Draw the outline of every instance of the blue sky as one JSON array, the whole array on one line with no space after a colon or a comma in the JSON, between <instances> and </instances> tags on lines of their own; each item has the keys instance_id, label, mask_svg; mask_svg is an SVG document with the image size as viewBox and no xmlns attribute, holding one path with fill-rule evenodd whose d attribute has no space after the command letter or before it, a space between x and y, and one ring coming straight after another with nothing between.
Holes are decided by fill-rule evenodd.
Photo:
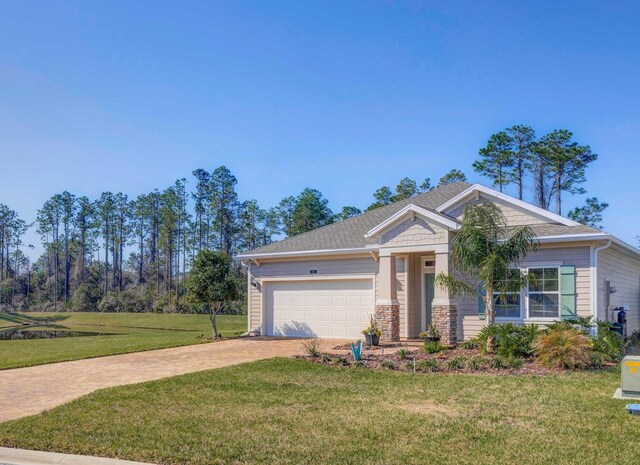
<instances>
[{"instance_id":1,"label":"blue sky","mask_svg":"<svg viewBox=\"0 0 640 465\"><path fill-rule=\"evenodd\" d=\"M309 185L322 191L336 210L347 204L366 208L379 185L393 185L404 176L436 179L453 167L464 170L472 181L483 181L470 170L478 150L492 133L517 123L532 125L540 134L555 128L569 128L581 144L589 144L600 157L588 171L587 191L612 204L605 216L605 229L634 244L640 231L640 218L635 207L640 194L638 144L640 132L640 3L631 2L561 2L299 2L170 2L148 1L70 2L5 1L0 3L0 200L32 222L40 205L50 196L64 190L94 198L106 190L125 192L132 196L168 185L198 168L212 169L225 163L237 177L241 199L256 198L265 208ZM584 197L565 198L567 208L583 203ZM33 232L26 240L36 242Z\"/></svg>"}]
</instances>

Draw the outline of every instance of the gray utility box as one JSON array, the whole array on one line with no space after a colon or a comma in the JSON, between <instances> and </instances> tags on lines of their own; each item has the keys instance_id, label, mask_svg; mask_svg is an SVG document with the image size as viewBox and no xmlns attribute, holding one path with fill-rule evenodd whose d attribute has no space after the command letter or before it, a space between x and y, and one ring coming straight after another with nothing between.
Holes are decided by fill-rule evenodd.
<instances>
[{"instance_id":1,"label":"gray utility box","mask_svg":"<svg viewBox=\"0 0 640 465\"><path fill-rule=\"evenodd\" d=\"M623 396L634 397L640 397L640 356L627 356L623 358L621 366L621 388Z\"/></svg>"}]
</instances>

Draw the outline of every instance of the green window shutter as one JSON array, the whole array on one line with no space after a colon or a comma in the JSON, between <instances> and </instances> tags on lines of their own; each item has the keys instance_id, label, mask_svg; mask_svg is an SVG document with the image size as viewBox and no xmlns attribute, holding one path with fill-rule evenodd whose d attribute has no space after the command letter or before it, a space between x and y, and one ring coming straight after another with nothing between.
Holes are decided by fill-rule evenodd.
<instances>
[{"instance_id":1,"label":"green window shutter","mask_svg":"<svg viewBox=\"0 0 640 465\"><path fill-rule=\"evenodd\" d=\"M562 319L574 318L577 316L576 307L576 289L575 266L570 265L560 267L560 315Z\"/></svg>"},{"instance_id":2,"label":"green window shutter","mask_svg":"<svg viewBox=\"0 0 640 465\"><path fill-rule=\"evenodd\" d=\"M486 294L486 291L482 283L478 283L478 316L480 320L484 320L486 319L486 315L485 304L483 298Z\"/></svg>"}]
</instances>

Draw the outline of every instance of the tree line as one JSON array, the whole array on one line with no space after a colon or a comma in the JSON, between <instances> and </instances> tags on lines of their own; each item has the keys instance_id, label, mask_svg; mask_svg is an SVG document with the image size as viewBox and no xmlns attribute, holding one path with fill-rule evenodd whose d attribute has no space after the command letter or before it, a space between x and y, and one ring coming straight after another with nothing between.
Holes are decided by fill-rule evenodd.
<instances>
[{"instance_id":1,"label":"tree line","mask_svg":"<svg viewBox=\"0 0 640 465\"><path fill-rule=\"evenodd\" d=\"M525 125L515 125L491 135L485 147L479 150L480 159L473 163L473 170L489 179L501 193L509 186L515 186L515 196L521 200L527 200L540 207L559 214L563 214L563 195L568 194L585 194L587 190L582 187L586 180L586 170L590 164L598 158L588 145L582 145L573 139L573 133L566 129L556 129L538 138L534 129ZM606 202L601 202L595 197L591 197L586 200L584 205L571 210L567 215L572 219L598 228L602 220L602 213L608 206ZM528 183L530 187L528 194L526 187Z\"/></svg>"},{"instance_id":2,"label":"tree line","mask_svg":"<svg viewBox=\"0 0 640 465\"><path fill-rule=\"evenodd\" d=\"M156 189L133 198L122 192L104 192L98 198L92 199L65 191L49 198L38 211L35 222L28 224L13 210L0 203L0 307L13 309L101 311L198 311L188 296L187 275L198 253L203 250L219 251L228 256L268 244L284 236L293 236L361 213L356 207L345 207L338 213L332 212L327 199L317 189L305 188L298 196L288 196L274 207L263 209L255 199L241 201L236 190L237 180L227 167L221 166L211 172L201 169L194 170L191 184L181 178L165 189ZM27 228L36 227L44 250L41 256L31 262L22 240ZM232 274L242 290L245 275L241 266L236 263ZM241 311L242 294L236 306L225 311Z\"/></svg>"},{"instance_id":3,"label":"tree line","mask_svg":"<svg viewBox=\"0 0 640 465\"><path fill-rule=\"evenodd\" d=\"M229 256L270 243L285 236L292 236L359 215L363 211L354 206L344 206L337 213L331 210L328 201L318 189L306 188L296 196L288 196L271 208L262 208L256 199L241 201L236 190L237 179L224 165L210 172L200 168L194 171L192 180L179 179L172 185L130 198L124 193L105 192L95 199L64 192L54 195L41 206L33 223L28 223L7 206L0 204L0 307L13 309L99 311L200 311L189 298L187 276L198 253L203 250L219 251ZM531 127L515 126L491 136L472 168L486 177L501 191L514 185L518 197L561 214L563 193L584 193L585 172L588 165L598 157L589 148L575 143L569 130L557 130L537 139ZM376 190L367 211L455 182L467 180L463 171L454 169L441 177L434 187L429 177L420 183L408 177L401 179L395 187L383 186ZM583 223L599 226L606 204L590 197L584 206L571 211L568 215ZM22 239L27 228L36 227L45 251L31 263ZM242 291L237 304L225 311L241 312L245 273L240 264L234 262L232 273Z\"/></svg>"}]
</instances>

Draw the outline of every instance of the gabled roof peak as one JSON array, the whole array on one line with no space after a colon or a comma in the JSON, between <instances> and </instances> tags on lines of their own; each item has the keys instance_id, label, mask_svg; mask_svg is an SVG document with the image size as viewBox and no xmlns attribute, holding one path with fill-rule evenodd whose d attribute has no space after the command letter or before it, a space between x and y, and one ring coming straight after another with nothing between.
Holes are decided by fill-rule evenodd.
<instances>
[{"instance_id":1,"label":"gabled roof peak","mask_svg":"<svg viewBox=\"0 0 640 465\"><path fill-rule=\"evenodd\" d=\"M409 218L419 216L426 220L431 220L448 229L452 229L456 230L460 228L460 223L456 220L449 217L441 213L410 203L406 206L377 225L365 234L365 238L370 238L378 236L398 223L404 221Z\"/></svg>"},{"instance_id":2,"label":"gabled roof peak","mask_svg":"<svg viewBox=\"0 0 640 465\"><path fill-rule=\"evenodd\" d=\"M448 200L437 208L436 211L443 213L454 209L474 194L480 194L491 199L497 199L531 213L536 216L544 218L552 222L568 226L578 226L580 223L567 218L500 192L486 186L477 183L470 186L466 189Z\"/></svg>"}]
</instances>

